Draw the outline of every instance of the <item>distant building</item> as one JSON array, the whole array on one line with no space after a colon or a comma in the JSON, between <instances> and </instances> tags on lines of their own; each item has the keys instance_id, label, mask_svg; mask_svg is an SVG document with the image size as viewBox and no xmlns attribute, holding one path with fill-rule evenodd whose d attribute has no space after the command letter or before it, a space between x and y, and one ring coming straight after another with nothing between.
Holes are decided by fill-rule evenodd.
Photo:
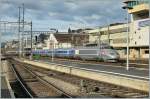
<instances>
[{"instance_id":1,"label":"distant building","mask_svg":"<svg viewBox=\"0 0 150 99\"><path fill-rule=\"evenodd\" d=\"M148 0L133 0L131 1L127 1L124 3L128 6L130 6L134 9L130 9L129 8L128 13L131 14L131 24L130 26L131 30L130 35L131 33L130 38L131 36L130 40L132 41L130 41L131 45L132 45L130 49L132 53L130 54L134 56L134 57L141 58L149 58L149 35L150 33L149 28L150 24L149 11L150 7L149 9L149 3L150 1Z\"/></svg>"},{"instance_id":2,"label":"distant building","mask_svg":"<svg viewBox=\"0 0 150 99\"><path fill-rule=\"evenodd\" d=\"M24 48L31 48L31 38L30 37L26 37L25 39L24 37L23 43L22 43ZM32 41L33 43L34 45L34 41Z\"/></svg>"},{"instance_id":3,"label":"distant building","mask_svg":"<svg viewBox=\"0 0 150 99\"><path fill-rule=\"evenodd\" d=\"M126 0L124 3L129 6L133 7L133 9L128 10L128 13L131 14L131 21L129 24L129 58L132 59L148 59L149 57L149 26L150 22L149 13L149 8L148 1L150 0ZM99 37L103 42L104 42L108 43L118 50L121 56L121 58L126 58L126 53L127 39L127 24L123 23L116 23L114 24L110 24L110 25L99 28L98 28L91 30L87 30L86 32L90 35L89 37L89 41L92 42L98 42Z\"/></svg>"},{"instance_id":4,"label":"distant building","mask_svg":"<svg viewBox=\"0 0 150 99\"><path fill-rule=\"evenodd\" d=\"M5 44L4 48L7 49L14 49L18 48L19 42L16 40L11 40L13 41L9 41L5 42Z\"/></svg>"},{"instance_id":5,"label":"distant building","mask_svg":"<svg viewBox=\"0 0 150 99\"><path fill-rule=\"evenodd\" d=\"M43 41L45 41L41 47L44 49L60 48L68 48L77 46L81 46L85 44L86 43L88 43L89 37L87 34L77 33L69 33L69 34L65 32L61 32L57 33L51 33L48 35L47 36L45 40ZM37 44L37 48L39 48L38 45L40 44Z\"/></svg>"}]
</instances>

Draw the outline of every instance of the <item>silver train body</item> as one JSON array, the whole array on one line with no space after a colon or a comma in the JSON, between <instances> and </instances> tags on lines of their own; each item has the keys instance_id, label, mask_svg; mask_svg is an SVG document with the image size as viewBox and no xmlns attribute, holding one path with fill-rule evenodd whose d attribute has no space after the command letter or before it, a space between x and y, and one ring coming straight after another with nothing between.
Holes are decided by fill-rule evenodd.
<instances>
[{"instance_id":1,"label":"silver train body","mask_svg":"<svg viewBox=\"0 0 150 99\"><path fill-rule=\"evenodd\" d=\"M71 58L86 60L96 60L111 61L118 61L120 57L116 50L112 48L112 47L107 44L104 44L104 43L99 46L96 44L88 44L84 46L76 48L69 48L63 49L65 48L50 50L51 49L43 50L44 49L37 50L33 50L32 53L33 55L37 55L44 56L52 57L52 52L53 54L54 57L66 58L64 57ZM18 51L8 51L7 54L18 54ZM30 49L24 51L27 51L23 53L27 54L25 55L30 55L31 53Z\"/></svg>"},{"instance_id":2,"label":"silver train body","mask_svg":"<svg viewBox=\"0 0 150 99\"><path fill-rule=\"evenodd\" d=\"M83 47L76 48L75 52L75 56L76 58L80 58L84 60L96 60L111 61L118 61L120 57L117 51L107 44L103 44L105 43L101 44L100 46L97 46L97 44L90 44Z\"/></svg>"}]
</instances>

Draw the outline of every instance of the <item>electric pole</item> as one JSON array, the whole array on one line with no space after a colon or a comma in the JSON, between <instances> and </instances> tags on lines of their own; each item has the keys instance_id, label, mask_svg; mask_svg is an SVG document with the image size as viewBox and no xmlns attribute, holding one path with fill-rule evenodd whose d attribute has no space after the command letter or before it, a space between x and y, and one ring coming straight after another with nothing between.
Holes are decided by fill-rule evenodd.
<instances>
[{"instance_id":1,"label":"electric pole","mask_svg":"<svg viewBox=\"0 0 150 99\"><path fill-rule=\"evenodd\" d=\"M99 29L98 41L97 45L98 43L99 52L98 52L100 55L101 60L102 59L101 55L102 57L101 52L101 26Z\"/></svg>"},{"instance_id":2,"label":"electric pole","mask_svg":"<svg viewBox=\"0 0 150 99\"><path fill-rule=\"evenodd\" d=\"M33 57L32 50L32 36L33 38L32 29L32 20L31 22L31 32L30 30L31 34L31 54L30 58L32 61L32 55Z\"/></svg>"},{"instance_id":3,"label":"electric pole","mask_svg":"<svg viewBox=\"0 0 150 99\"><path fill-rule=\"evenodd\" d=\"M23 37L24 33L24 2L22 6L23 8L23 14L22 12L23 16L23 21L22 19L23 23L23 27L22 30L23 28L22 35L22 46L23 56L25 54L24 51L24 35Z\"/></svg>"},{"instance_id":4,"label":"electric pole","mask_svg":"<svg viewBox=\"0 0 150 99\"><path fill-rule=\"evenodd\" d=\"M129 39L129 17L128 10L131 9L132 9L132 7L126 6L125 6L121 8L126 9L127 18L126 16L127 19L126 22L127 20L126 26L127 24L127 55L126 66L126 70L129 70L129 42L130 44Z\"/></svg>"},{"instance_id":5,"label":"electric pole","mask_svg":"<svg viewBox=\"0 0 150 99\"><path fill-rule=\"evenodd\" d=\"M18 24L18 35L19 47L18 45L19 49L19 57L21 57L21 39L20 26L20 11L21 7L19 7L19 15L18 19L19 17Z\"/></svg>"}]
</instances>

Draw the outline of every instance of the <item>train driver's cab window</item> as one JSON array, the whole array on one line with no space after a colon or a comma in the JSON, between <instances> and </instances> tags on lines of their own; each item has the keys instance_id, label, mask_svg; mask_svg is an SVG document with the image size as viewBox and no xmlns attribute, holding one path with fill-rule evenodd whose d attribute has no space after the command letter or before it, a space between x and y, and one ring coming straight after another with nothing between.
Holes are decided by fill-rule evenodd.
<instances>
[{"instance_id":1,"label":"train driver's cab window","mask_svg":"<svg viewBox=\"0 0 150 99\"><path fill-rule=\"evenodd\" d=\"M96 47L98 45L96 44L88 44L84 46L88 47Z\"/></svg>"},{"instance_id":2,"label":"train driver's cab window","mask_svg":"<svg viewBox=\"0 0 150 99\"><path fill-rule=\"evenodd\" d=\"M115 49L111 46L101 46L102 49Z\"/></svg>"}]
</instances>

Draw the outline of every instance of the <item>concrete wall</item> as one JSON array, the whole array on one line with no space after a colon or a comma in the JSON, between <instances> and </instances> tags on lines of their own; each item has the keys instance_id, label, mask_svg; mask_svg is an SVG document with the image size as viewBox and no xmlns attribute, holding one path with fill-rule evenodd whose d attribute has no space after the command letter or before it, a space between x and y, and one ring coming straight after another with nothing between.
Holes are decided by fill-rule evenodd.
<instances>
[{"instance_id":1,"label":"concrete wall","mask_svg":"<svg viewBox=\"0 0 150 99\"><path fill-rule=\"evenodd\" d=\"M130 13L135 13L140 11L149 10L149 5L145 3L144 4L140 4L133 7L134 8L127 11Z\"/></svg>"},{"instance_id":2,"label":"concrete wall","mask_svg":"<svg viewBox=\"0 0 150 99\"><path fill-rule=\"evenodd\" d=\"M140 23L146 21L148 22L150 19L143 19L145 20L141 20L135 21L133 22L130 27L131 27L130 40L130 46L137 46L135 47L142 46L149 46L149 26L142 26L144 27L139 26Z\"/></svg>"}]
</instances>

